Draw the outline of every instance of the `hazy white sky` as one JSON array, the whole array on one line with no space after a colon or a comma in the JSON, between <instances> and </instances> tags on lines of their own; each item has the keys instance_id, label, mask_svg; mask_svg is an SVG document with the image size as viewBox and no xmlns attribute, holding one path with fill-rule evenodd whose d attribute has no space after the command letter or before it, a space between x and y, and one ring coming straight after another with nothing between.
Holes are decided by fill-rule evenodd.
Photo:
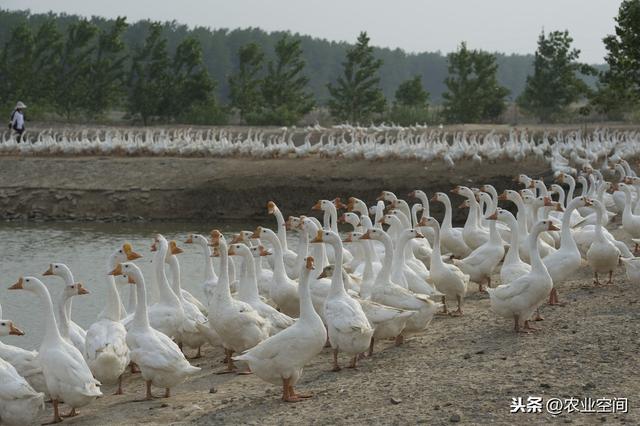
<instances>
[{"instance_id":1,"label":"hazy white sky","mask_svg":"<svg viewBox=\"0 0 640 426\"><path fill-rule=\"evenodd\" d=\"M404 49L410 52L454 50L461 40L466 40L471 47L510 53L531 53L535 50L537 37L543 27L547 31L568 29L582 53L581 59L586 62L602 62L605 51L602 42L604 36L613 32L614 20L621 0L325 0L321 1L299 0L105 0L0 0L0 7L11 9L30 9L34 12L54 11L88 16L95 15L111 17L124 14L131 21L147 18L154 20L173 20L193 26L200 25L216 28L258 27L268 30L286 30L339 41L354 41L359 31L367 30L374 45Z\"/></svg>"}]
</instances>

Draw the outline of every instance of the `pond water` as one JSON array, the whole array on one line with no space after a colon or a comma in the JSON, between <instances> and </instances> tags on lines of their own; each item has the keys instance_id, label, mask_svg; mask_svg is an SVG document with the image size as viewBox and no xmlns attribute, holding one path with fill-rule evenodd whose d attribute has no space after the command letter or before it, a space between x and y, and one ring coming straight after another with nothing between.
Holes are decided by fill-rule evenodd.
<instances>
[{"instance_id":1,"label":"pond water","mask_svg":"<svg viewBox=\"0 0 640 426\"><path fill-rule=\"evenodd\" d=\"M125 242L130 242L136 252L144 257L135 262L142 268L152 302L155 293L151 262L152 256L150 248L154 234L159 232L169 239L175 239L185 252L178 257L181 266L182 286L200 300L204 300L201 284L204 277L204 258L200 246L183 244L190 232L199 233L208 236L211 229L218 228L227 235L244 229L249 230L255 229L256 223L229 223L215 226L201 223L153 223L134 224L22 223L0 223L0 302L4 319L11 319L26 335L2 337L3 342L29 349L38 349L44 330L43 305L36 295L26 291L12 291L6 290L21 276L35 276L45 283L50 291L55 305L60 298L63 287L62 278L42 275L53 261L67 264L73 273L75 281L82 283L91 293L73 298L72 319L86 330L95 320L98 313L103 310L106 291L107 260L110 254ZM119 286L123 303L127 306L129 289L125 286Z\"/></svg>"}]
</instances>

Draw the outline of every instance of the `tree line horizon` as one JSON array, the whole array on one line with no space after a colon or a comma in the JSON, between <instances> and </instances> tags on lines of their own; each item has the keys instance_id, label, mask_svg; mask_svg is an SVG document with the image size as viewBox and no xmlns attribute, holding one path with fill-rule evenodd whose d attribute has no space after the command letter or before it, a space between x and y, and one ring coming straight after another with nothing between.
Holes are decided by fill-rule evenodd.
<instances>
[{"instance_id":1,"label":"tree line horizon","mask_svg":"<svg viewBox=\"0 0 640 426\"><path fill-rule=\"evenodd\" d=\"M366 32L361 32L354 44L335 42L287 32L268 32L255 28L229 31L144 20L128 24L125 17L85 19L75 15L0 10L0 105L9 109L17 99L29 104L29 117L71 121L87 120L114 121L113 111L125 112L123 119L144 124L212 124L295 125L304 120L366 124L385 121L403 125L422 123L504 123L508 107L542 123L593 118L637 120L640 95L640 0L624 0L611 34L603 39L607 53L605 66L579 63L579 54L568 31L541 32L534 55L502 54L469 48L463 40L455 52L408 54L404 50L373 47Z\"/></svg>"}]
</instances>

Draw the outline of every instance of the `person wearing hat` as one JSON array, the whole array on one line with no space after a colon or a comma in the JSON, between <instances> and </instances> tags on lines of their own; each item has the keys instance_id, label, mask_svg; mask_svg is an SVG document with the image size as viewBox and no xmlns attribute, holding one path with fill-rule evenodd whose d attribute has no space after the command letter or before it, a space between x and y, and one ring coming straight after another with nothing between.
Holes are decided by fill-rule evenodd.
<instances>
[{"instance_id":1,"label":"person wearing hat","mask_svg":"<svg viewBox=\"0 0 640 426\"><path fill-rule=\"evenodd\" d=\"M25 121L24 114L23 110L26 109L26 105L22 102L18 101L14 110L11 115L9 126L9 128L15 131L17 135L17 141L20 142L22 141L22 135L25 130Z\"/></svg>"}]
</instances>

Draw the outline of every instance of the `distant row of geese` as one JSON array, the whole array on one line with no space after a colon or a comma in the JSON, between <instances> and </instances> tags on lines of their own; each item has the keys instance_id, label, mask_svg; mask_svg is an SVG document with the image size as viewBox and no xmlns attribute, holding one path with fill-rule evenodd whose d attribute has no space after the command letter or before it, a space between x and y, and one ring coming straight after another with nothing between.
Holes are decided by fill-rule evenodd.
<instances>
[{"instance_id":1,"label":"distant row of geese","mask_svg":"<svg viewBox=\"0 0 640 426\"><path fill-rule=\"evenodd\" d=\"M304 129L288 128L277 130L250 129L243 131L228 129L139 129L113 128L89 130L63 129L48 129L24 134L26 142L18 143L14 136L5 131L0 140L0 155L113 155L277 158L319 156L333 158L362 159L368 160L407 159L426 162L443 162L448 168L454 168L456 163L463 160L495 162L504 158L519 162L528 159L546 161L554 172L560 171L575 175L578 170L568 164L579 167L607 159L614 162L638 155L640 148L640 132L633 130L596 129L588 133L577 130L565 131L542 131L537 136L525 130L511 130L506 135L493 130L486 133L470 132L450 132L425 126L402 127L396 126L362 127L339 125L332 128L310 127Z\"/></svg>"}]
</instances>

